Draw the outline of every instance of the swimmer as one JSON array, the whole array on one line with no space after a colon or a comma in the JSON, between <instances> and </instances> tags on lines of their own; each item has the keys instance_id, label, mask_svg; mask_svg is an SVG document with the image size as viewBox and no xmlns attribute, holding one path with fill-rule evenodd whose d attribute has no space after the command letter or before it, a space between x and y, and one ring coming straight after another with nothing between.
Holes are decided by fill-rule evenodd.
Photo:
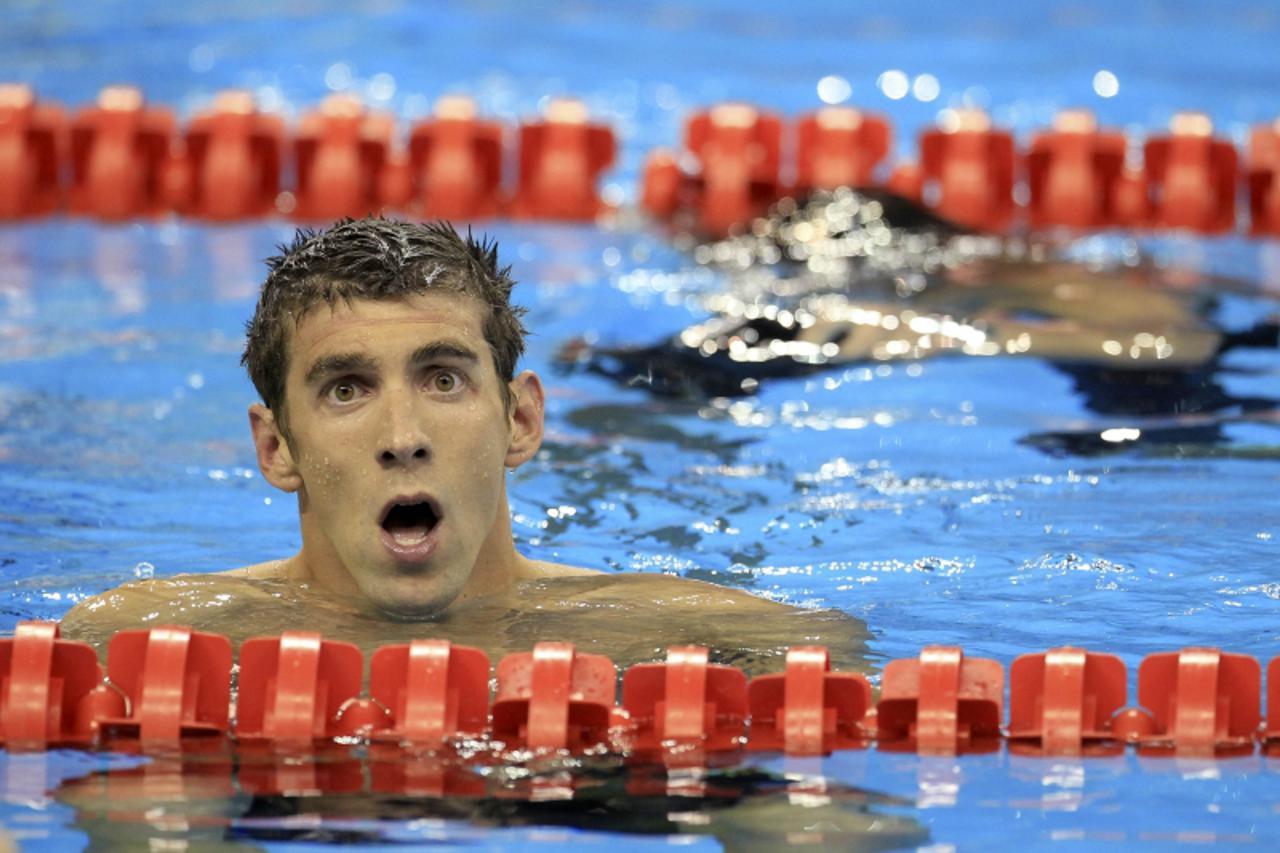
<instances>
[{"instance_id":1,"label":"swimmer","mask_svg":"<svg viewBox=\"0 0 1280 853\"><path fill-rule=\"evenodd\" d=\"M725 288L702 296L702 304L711 316L654 345L596 346L577 339L563 346L558 361L564 369L585 369L662 396L695 398L740 396L756 392L762 382L856 364L917 361L946 354L1037 357L1071 371L1088 397L1100 399L1116 383L1104 377L1129 377L1134 385L1169 386L1171 376L1211 371L1222 352L1237 346L1276 346L1277 326L1273 318L1241 332L1223 332L1206 319L1213 305L1208 288L1189 288L1146 264L1100 267L1068 260L1051 244L967 233L910 201L877 189L818 191L801 200L784 199L743 233L693 247L693 259L724 274ZM1169 402L1169 412L1201 409L1210 403L1181 397Z\"/></svg>"},{"instance_id":2,"label":"swimmer","mask_svg":"<svg viewBox=\"0 0 1280 853\"><path fill-rule=\"evenodd\" d=\"M544 388L536 373L515 371L527 331L509 299L513 280L498 264L495 244L461 237L449 226L368 219L342 222L320 233L301 231L270 267L248 335L243 361L260 397L247 412L259 468L267 483L297 498L302 548L292 556L213 575L186 575L130 583L77 604L63 620L64 635L104 647L117 630L175 623L228 635L233 642L292 629L313 630L372 649L381 644L431 636L485 649L493 657L527 649L540 640L568 640L586 651L609 654L620 666L661 657L669 645L696 643L735 655L725 659L755 670L793 644L824 643L842 668L863 668L864 626L842 613L799 609L714 584L650 574L615 574L524 557L515 546L508 503L507 474L535 457L544 436Z\"/></svg>"}]
</instances>

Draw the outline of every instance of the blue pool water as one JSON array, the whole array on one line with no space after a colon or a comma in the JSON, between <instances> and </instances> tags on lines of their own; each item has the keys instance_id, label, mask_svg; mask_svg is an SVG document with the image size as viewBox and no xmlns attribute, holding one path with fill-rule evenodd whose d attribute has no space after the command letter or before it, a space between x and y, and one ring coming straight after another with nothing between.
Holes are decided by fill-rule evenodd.
<instances>
[{"instance_id":1,"label":"blue pool water","mask_svg":"<svg viewBox=\"0 0 1280 853\"><path fill-rule=\"evenodd\" d=\"M488 228L513 266L533 330L527 362L551 383L547 450L515 476L516 540L528 555L617 570L667 572L744 587L797 605L837 607L866 622L878 660L915 656L922 644L942 642L1000 661L1068 642L1118 653L1132 669L1150 652L1207 644L1268 660L1280 652L1280 584L1275 577L1280 440L1274 420L1226 417L1216 436L1122 447L1107 455L1050 454L1027 437L1146 423L1091 410L1065 371L1037 359L951 359L842 369L773 383L734 404L660 399L585 373L559 376L551 362L562 343L584 333L613 344L650 344L705 316L699 298L723 284L652 230L493 223ZM1279 10L1265 3L846 4L640 3L473 4L317 3L27 4L9 8L0 35L0 80L22 80L69 106L89 102L103 84L127 80L186 115L223 87L242 86L292 116L333 89L352 88L409 121L446 90L472 93L485 113L511 122L535 114L543 97L572 92L620 132L620 160L606 178L612 199L630 203L645 152L675 142L689 109L732 97L793 114L817 106L817 81L838 75L852 87L850 102L890 116L903 155L941 107L976 103L1023 137L1065 106L1088 104L1104 123L1155 132L1181 107L1207 111L1222 134L1240 141L1251 124L1280 117ZM221 569L282 555L297 547L294 509L258 477L243 415L253 391L236 363L265 258L292 230L278 221L217 228L178 221L112 226L60 218L0 228L0 634L23 619L60 617L74 601L136 577ZM770 758L755 765L888 795L872 811L919 821L935 849L1086 846L1154 848L1211 841L1272 847L1280 842L1280 766L1264 756L1208 762L1140 759L1036 760L1001 754L944 759L870 751L803 763ZM134 760L60 752L44 758L0 754L0 829L33 845L82 848L88 836L67 799L45 796L60 781ZM1214 322L1240 330L1279 311L1280 257L1275 243L1162 236L1143 245L1161 260L1240 280L1222 291ZM462 821L350 815L336 806L327 819L389 839L474 846L568 841L663 846L667 837L558 827L477 828ZM1226 397L1280 400L1280 357L1274 349L1231 351L1212 376ZM888 70L937 78L937 99L888 99L876 81ZM1120 82L1115 98L1096 96L1091 80L1105 68ZM1113 234L1080 248L1118 255L1125 239ZM131 831L181 838L142 820Z\"/></svg>"}]
</instances>

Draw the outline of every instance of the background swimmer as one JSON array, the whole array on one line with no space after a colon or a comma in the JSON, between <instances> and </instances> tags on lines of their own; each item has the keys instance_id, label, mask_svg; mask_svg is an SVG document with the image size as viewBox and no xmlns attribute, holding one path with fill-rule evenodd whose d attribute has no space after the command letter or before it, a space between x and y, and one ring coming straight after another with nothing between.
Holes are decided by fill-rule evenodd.
<instances>
[{"instance_id":1,"label":"background swimmer","mask_svg":"<svg viewBox=\"0 0 1280 853\"><path fill-rule=\"evenodd\" d=\"M860 624L838 612L804 611L715 585L657 575L609 575L584 568L528 559L515 549L504 473L529 461L543 443L544 391L537 374L514 371L527 333L509 297L513 280L498 266L496 244L460 238L451 226L369 219L343 222L321 233L300 232L271 267L249 330L243 360L263 401L248 408L259 469L272 486L297 496L302 545L295 555L211 576L186 576L127 584L75 606L63 622L66 635L103 646L116 629L175 622L243 638L303 627L370 647L418 636L443 637L500 654L546 639L570 640L625 663L652 658L668 645L691 642L737 651L733 660L748 667L798 642L821 642L846 666L859 666L865 634Z\"/></svg>"},{"instance_id":2,"label":"background swimmer","mask_svg":"<svg viewBox=\"0 0 1280 853\"><path fill-rule=\"evenodd\" d=\"M763 382L857 364L917 361L940 355L1025 356L1043 359L1070 376L1089 411L1144 427L1135 417L1162 419L1145 432L1147 442L1213 444L1225 420L1274 423L1278 402L1268 397L1226 395L1217 380L1221 355L1235 348L1277 346L1276 317L1261 318L1251 328L1225 332L1209 320L1224 282L1186 281L1135 258L1106 265L1074 262L1055 244L969 233L910 201L880 189L817 191L802 200L783 199L741 234L689 247L695 260L724 274L723 287L700 296L709 317L654 345L590 346L579 339L562 348L561 361L661 395L686 398L731 397L754 393ZM1028 436L1028 443L1048 450L1086 453L1114 450L1117 444L1097 437L1115 424L1109 422L1068 433Z\"/></svg>"}]
</instances>

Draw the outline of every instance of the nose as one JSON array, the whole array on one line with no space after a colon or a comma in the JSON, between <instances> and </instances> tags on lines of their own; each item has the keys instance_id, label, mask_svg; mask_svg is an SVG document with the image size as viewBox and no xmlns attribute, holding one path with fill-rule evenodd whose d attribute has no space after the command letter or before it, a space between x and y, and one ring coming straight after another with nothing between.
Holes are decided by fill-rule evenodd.
<instances>
[{"instance_id":1,"label":"nose","mask_svg":"<svg viewBox=\"0 0 1280 853\"><path fill-rule=\"evenodd\" d=\"M385 468L412 466L424 463L431 458L431 447L424 420L416 410L414 396L409 392L400 393L389 388L385 398L384 427L383 436L377 448L377 458L380 465Z\"/></svg>"}]
</instances>

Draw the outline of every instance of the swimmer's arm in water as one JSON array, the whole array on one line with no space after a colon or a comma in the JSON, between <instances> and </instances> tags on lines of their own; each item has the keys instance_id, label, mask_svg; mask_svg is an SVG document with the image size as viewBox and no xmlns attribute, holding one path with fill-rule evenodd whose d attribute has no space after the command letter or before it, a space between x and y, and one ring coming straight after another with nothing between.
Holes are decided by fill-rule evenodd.
<instances>
[{"instance_id":1,"label":"swimmer's arm in water","mask_svg":"<svg viewBox=\"0 0 1280 853\"><path fill-rule=\"evenodd\" d=\"M986 341L996 347L992 354L1030 355L1054 361L1112 363L1129 368L1156 366L1168 369L1209 363L1222 345L1222 335L1215 329L1189 320L1179 325L1149 320L1140 323L1086 322L1069 317L1048 315L1036 320L1009 310L986 310L975 317L974 326L984 332ZM892 331L871 323L858 324L820 320L798 333L795 340L820 346L833 341L838 347L836 362L855 362L886 358L891 345L904 345L915 361L962 347L965 341L915 333L895 325ZM871 313L886 316L898 313L899 307L868 305ZM930 338L928 347L918 345L923 338ZM1136 343L1149 340L1140 347Z\"/></svg>"}]
</instances>

